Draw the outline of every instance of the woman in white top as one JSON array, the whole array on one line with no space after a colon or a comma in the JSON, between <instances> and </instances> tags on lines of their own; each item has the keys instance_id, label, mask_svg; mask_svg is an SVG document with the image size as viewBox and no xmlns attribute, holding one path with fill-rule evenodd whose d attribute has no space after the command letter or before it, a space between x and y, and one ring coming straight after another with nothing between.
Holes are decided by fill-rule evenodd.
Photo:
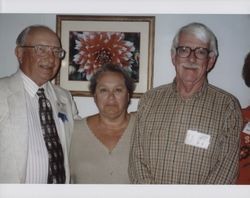
<instances>
[{"instance_id":1,"label":"woman in white top","mask_svg":"<svg viewBox=\"0 0 250 198\"><path fill-rule=\"evenodd\" d=\"M72 183L111 184L121 183L124 184L129 183L129 180L127 171L128 167L129 151L130 138L135 120L135 113L128 113L127 109L135 87L133 80L129 76L122 68L116 65L108 64L100 68L92 77L89 88L94 97L99 113L85 118L82 120L75 121L75 127L72 139L70 157L71 179Z\"/></svg>"}]
</instances>

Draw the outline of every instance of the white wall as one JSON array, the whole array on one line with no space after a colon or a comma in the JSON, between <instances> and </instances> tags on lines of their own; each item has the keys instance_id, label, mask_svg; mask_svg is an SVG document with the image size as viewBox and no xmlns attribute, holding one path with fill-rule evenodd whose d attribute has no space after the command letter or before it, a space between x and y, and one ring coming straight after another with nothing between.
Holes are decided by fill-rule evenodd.
<instances>
[{"instance_id":1,"label":"white wall","mask_svg":"<svg viewBox=\"0 0 250 198\"><path fill-rule=\"evenodd\" d=\"M250 41L249 37L250 33L250 15L227 15L223 14L219 15L189 14L184 15L180 14L156 14L155 41L154 71L153 82L154 87L171 82L175 74L170 57L170 48L172 39L174 35L179 27L193 21L205 23L209 27L212 29L217 36L218 40L220 56L215 67L209 74L209 82L228 91L236 96L239 100L242 106L245 107L250 104L250 90L245 86L241 76L242 67L245 56L250 50ZM56 16L53 14L0 14L0 52L0 77L6 76L15 72L17 68L17 62L14 54L15 40L20 31L25 27L32 24L43 24L48 26L55 30L56 26ZM78 107L81 116L85 116L98 112L91 97L74 97ZM133 99L128 111L132 111L136 110L138 99Z\"/></svg>"}]
</instances>

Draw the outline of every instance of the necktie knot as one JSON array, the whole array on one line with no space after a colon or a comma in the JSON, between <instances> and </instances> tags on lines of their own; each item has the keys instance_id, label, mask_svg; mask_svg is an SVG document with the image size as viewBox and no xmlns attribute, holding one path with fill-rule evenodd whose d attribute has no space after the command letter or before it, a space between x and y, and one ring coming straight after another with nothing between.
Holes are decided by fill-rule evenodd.
<instances>
[{"instance_id":1,"label":"necktie knot","mask_svg":"<svg viewBox=\"0 0 250 198\"><path fill-rule=\"evenodd\" d=\"M45 98L44 89L45 88L39 88L37 92L37 95L40 97Z\"/></svg>"}]
</instances>

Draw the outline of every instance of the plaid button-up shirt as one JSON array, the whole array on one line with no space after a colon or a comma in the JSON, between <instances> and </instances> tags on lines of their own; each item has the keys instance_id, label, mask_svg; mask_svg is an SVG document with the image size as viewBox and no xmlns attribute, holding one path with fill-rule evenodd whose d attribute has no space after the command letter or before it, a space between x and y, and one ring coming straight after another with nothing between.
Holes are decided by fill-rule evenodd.
<instances>
[{"instance_id":1,"label":"plaid button-up shirt","mask_svg":"<svg viewBox=\"0 0 250 198\"><path fill-rule=\"evenodd\" d=\"M238 173L239 149L240 141L239 137L242 126L242 120L239 102L234 96L220 89L205 82L203 89L188 99L182 99L176 89L176 84L174 80L174 84L164 85L149 91L140 99L138 110L137 117L131 143L131 147L129 165L129 175L132 183L178 184L219 184L234 183ZM201 148L194 145L185 144L185 140L188 130L193 130L210 137L208 148Z\"/></svg>"}]
</instances>

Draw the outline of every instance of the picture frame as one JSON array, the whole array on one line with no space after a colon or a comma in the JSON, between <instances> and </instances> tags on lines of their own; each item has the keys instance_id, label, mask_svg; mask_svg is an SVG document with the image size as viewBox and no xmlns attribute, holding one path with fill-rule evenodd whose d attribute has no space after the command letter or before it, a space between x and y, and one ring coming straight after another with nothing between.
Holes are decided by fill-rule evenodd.
<instances>
[{"instance_id":1,"label":"picture frame","mask_svg":"<svg viewBox=\"0 0 250 198\"><path fill-rule=\"evenodd\" d=\"M88 89L90 79L94 72L102 65L106 63L118 64L126 70L134 80L136 85L136 88L133 95L133 98L138 98L148 90L152 88L153 76L154 41L155 16L102 16L70 15L56 15L56 32L61 40L62 48L66 51L66 55L62 61L60 70L55 79L55 84L59 85L64 88L70 91L73 96L91 96L91 95Z\"/></svg>"}]
</instances>

